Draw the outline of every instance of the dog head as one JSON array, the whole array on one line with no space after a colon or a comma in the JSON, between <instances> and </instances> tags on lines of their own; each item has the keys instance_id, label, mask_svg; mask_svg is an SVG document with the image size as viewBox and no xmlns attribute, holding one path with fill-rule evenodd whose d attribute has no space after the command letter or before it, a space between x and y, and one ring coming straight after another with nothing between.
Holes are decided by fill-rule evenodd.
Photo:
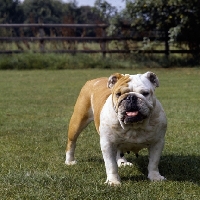
<instances>
[{"instance_id":1,"label":"dog head","mask_svg":"<svg viewBox=\"0 0 200 200\"><path fill-rule=\"evenodd\" d=\"M118 116L118 120L123 128L123 124L143 123L143 121L149 117L151 112L155 105L156 99L154 93L156 87L159 87L159 81L156 75L152 72L146 72L145 74L129 75L125 75L118 73L116 73L110 76L108 82L108 86L112 91L112 100L114 109Z\"/></svg>"}]
</instances>

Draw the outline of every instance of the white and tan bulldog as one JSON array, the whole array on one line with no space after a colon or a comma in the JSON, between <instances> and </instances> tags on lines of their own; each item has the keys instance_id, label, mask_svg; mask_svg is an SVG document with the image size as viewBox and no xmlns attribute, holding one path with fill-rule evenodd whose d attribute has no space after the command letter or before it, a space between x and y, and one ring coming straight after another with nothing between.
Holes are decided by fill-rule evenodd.
<instances>
[{"instance_id":1,"label":"white and tan bulldog","mask_svg":"<svg viewBox=\"0 0 200 200\"><path fill-rule=\"evenodd\" d=\"M75 148L77 139L82 130L93 120L100 137L100 143L106 170L107 178L106 182L110 185L120 185L120 178L118 174L118 166L127 165L133 165L125 159L124 154L126 152L133 151L136 155L143 148L147 148L149 153L148 178L152 181L158 181L166 179L159 174L158 166L160 158L164 145L164 138L167 126L166 116L161 104L156 98L154 93L155 88L159 86L159 81L156 75L152 72L147 72L143 74L129 75L125 75L117 73L112 75L108 78L98 78L87 82L83 87L80 93L74 108L74 111L69 124L68 135L68 142L66 152L66 159L65 163L68 165L72 165L76 163L74 156Z\"/></svg>"}]
</instances>

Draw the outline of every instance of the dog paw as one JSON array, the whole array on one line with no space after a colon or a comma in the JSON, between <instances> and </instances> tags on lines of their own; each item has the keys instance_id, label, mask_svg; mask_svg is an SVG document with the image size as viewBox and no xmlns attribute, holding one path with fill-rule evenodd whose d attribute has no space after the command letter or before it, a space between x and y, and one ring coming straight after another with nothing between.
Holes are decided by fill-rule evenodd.
<instances>
[{"instance_id":1,"label":"dog paw","mask_svg":"<svg viewBox=\"0 0 200 200\"><path fill-rule=\"evenodd\" d=\"M127 161L124 157L121 158L117 160L118 167L127 166L132 166L133 164L132 163Z\"/></svg>"},{"instance_id":2,"label":"dog paw","mask_svg":"<svg viewBox=\"0 0 200 200\"><path fill-rule=\"evenodd\" d=\"M68 165L74 165L78 162L74 160L72 161L67 161L66 159L65 164Z\"/></svg>"},{"instance_id":3,"label":"dog paw","mask_svg":"<svg viewBox=\"0 0 200 200\"><path fill-rule=\"evenodd\" d=\"M114 187L122 185L120 184L122 183L118 180L112 180L112 181L107 179L105 183L106 184L108 184L110 186L114 186Z\"/></svg>"},{"instance_id":4,"label":"dog paw","mask_svg":"<svg viewBox=\"0 0 200 200\"><path fill-rule=\"evenodd\" d=\"M159 172L150 172L148 176L148 178L152 181L163 181L167 179L165 177L160 175Z\"/></svg>"},{"instance_id":5,"label":"dog paw","mask_svg":"<svg viewBox=\"0 0 200 200\"><path fill-rule=\"evenodd\" d=\"M106 184L108 184L110 186L120 186L121 184L120 178L118 174L107 174L107 179L105 183Z\"/></svg>"}]
</instances>

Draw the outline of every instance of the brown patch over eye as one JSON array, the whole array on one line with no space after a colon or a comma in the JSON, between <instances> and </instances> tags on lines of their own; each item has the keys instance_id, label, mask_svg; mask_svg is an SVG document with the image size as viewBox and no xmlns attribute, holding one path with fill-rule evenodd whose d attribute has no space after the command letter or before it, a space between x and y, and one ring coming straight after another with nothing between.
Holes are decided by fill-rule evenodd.
<instances>
[{"instance_id":1,"label":"brown patch over eye","mask_svg":"<svg viewBox=\"0 0 200 200\"><path fill-rule=\"evenodd\" d=\"M123 87L120 89L122 94L129 93L130 91L131 90L127 87Z\"/></svg>"}]
</instances>

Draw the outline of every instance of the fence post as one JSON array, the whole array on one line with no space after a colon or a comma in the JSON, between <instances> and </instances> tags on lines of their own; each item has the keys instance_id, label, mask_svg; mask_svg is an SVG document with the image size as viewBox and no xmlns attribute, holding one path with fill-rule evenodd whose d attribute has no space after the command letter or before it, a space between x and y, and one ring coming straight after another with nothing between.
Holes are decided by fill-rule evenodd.
<instances>
[{"instance_id":1,"label":"fence post","mask_svg":"<svg viewBox=\"0 0 200 200\"><path fill-rule=\"evenodd\" d=\"M41 27L43 26L39 27L39 33L38 34L40 38L41 36L41 38L45 36L45 32L43 27ZM44 41L42 38L40 41L39 39L40 47L40 51L43 52L45 51L44 45ZM39 24L43 24L43 19L39 18L38 21Z\"/></svg>"},{"instance_id":2,"label":"fence post","mask_svg":"<svg viewBox=\"0 0 200 200\"><path fill-rule=\"evenodd\" d=\"M44 40L42 39L39 40L40 47L40 51L44 52L45 51L44 44ZM39 28L39 37L44 37L45 36L44 29L43 28Z\"/></svg>"},{"instance_id":3,"label":"fence post","mask_svg":"<svg viewBox=\"0 0 200 200\"><path fill-rule=\"evenodd\" d=\"M106 51L105 53L106 49L106 40L103 40L102 45L102 55L104 59L106 56ZM106 37L106 27L101 28L103 29L102 34L103 37Z\"/></svg>"},{"instance_id":4,"label":"fence post","mask_svg":"<svg viewBox=\"0 0 200 200\"><path fill-rule=\"evenodd\" d=\"M169 40L168 31L169 31L166 27L165 32L165 54L167 61L169 57Z\"/></svg>"}]
</instances>

